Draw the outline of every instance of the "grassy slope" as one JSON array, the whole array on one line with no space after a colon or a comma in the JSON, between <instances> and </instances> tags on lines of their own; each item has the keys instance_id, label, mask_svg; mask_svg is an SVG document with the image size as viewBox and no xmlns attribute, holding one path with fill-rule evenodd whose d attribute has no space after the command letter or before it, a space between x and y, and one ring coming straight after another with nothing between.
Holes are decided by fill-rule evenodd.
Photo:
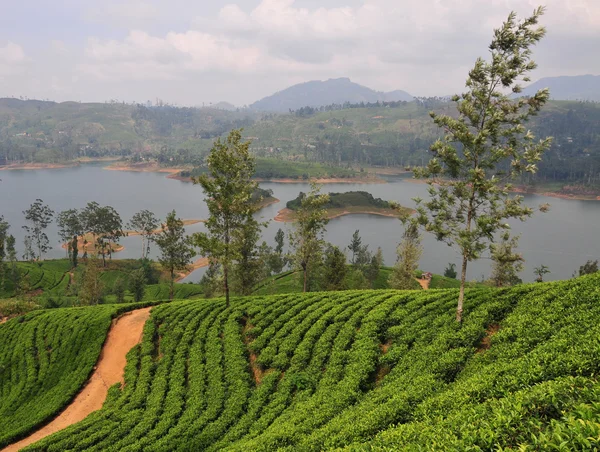
<instances>
[{"instance_id":1,"label":"grassy slope","mask_svg":"<svg viewBox=\"0 0 600 452\"><path fill-rule=\"evenodd\" d=\"M143 344L130 353L124 391L112 387L107 404L84 421L38 443L30 450L202 450L317 450L346 447L356 450L488 450L520 447L524 450L599 448L600 388L595 375L600 371L600 274L562 282L523 285L510 289L472 289L467 292L465 321L460 327L453 321L457 290L399 292L391 291L364 291L287 295L234 299L229 310L222 300L176 302L156 307L145 329Z\"/></svg>"},{"instance_id":2,"label":"grassy slope","mask_svg":"<svg viewBox=\"0 0 600 452\"><path fill-rule=\"evenodd\" d=\"M289 271L266 279L259 284L254 294L259 295L294 293L302 292L302 282L299 273ZM433 275L430 285L430 289L435 289L458 288L460 285L460 281L439 275ZM392 271L392 267L383 267L373 285L372 289L390 289L388 281ZM421 290L421 286L415 281L414 290ZM416 274L420 275L421 271Z\"/></svg>"},{"instance_id":3,"label":"grassy slope","mask_svg":"<svg viewBox=\"0 0 600 452\"><path fill-rule=\"evenodd\" d=\"M31 300L34 304L17 303L13 300L7 301L2 299L11 299L18 294L10 278L6 278L4 288L0 290L0 317L30 310L35 307L36 302L42 306L47 306L50 298L52 307L56 304L66 307L76 304L76 297L72 295L70 288L70 276L71 264L65 259L43 261L39 263L18 262L17 267L23 276L28 279ZM101 270L100 279L104 287L106 303L116 303L116 298L111 292L117 279L122 279L127 288L130 271L139 268L139 261L128 259L107 261L107 268ZM167 300L169 295L168 282L147 285L144 300L148 301L159 300ZM194 298L203 295L203 289L196 284L175 284L175 298L180 299ZM75 270L73 281L81 280L83 273L83 264ZM132 302L133 298L130 293L126 291L125 302Z\"/></svg>"}]
</instances>

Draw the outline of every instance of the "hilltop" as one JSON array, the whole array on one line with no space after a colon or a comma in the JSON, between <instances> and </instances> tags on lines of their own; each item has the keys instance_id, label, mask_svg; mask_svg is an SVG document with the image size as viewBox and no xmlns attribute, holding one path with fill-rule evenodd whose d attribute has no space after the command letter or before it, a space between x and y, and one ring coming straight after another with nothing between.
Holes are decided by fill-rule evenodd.
<instances>
[{"instance_id":1,"label":"hilltop","mask_svg":"<svg viewBox=\"0 0 600 452\"><path fill-rule=\"evenodd\" d=\"M541 88L549 88L550 92L550 98L556 100L563 100L600 101L600 75L581 75L577 76L563 76L542 78L523 89L522 95L531 96Z\"/></svg>"},{"instance_id":2,"label":"hilltop","mask_svg":"<svg viewBox=\"0 0 600 452\"><path fill-rule=\"evenodd\" d=\"M410 101L414 98L405 91L397 90L390 92L379 92L353 82L348 78L338 78L324 81L313 81L297 84L259 100L250 105L251 109L260 111L275 112L285 112L303 107L318 107L331 104L358 103L372 103L380 101Z\"/></svg>"},{"instance_id":3,"label":"hilltop","mask_svg":"<svg viewBox=\"0 0 600 452\"><path fill-rule=\"evenodd\" d=\"M325 292L237 298L227 310L223 299L177 301L152 307L141 341L128 355L124 385L113 385L102 408L79 423L33 444L28 450L257 450L431 450L509 450L593 449L600 447L600 386L597 377L600 367L600 273L568 281L522 285L507 289L467 289L465 318L461 326L453 320L458 290ZM1 411L0 446L10 444L49 420L71 401L92 371L113 318L143 306L130 305L40 310L0 325Z\"/></svg>"}]
</instances>

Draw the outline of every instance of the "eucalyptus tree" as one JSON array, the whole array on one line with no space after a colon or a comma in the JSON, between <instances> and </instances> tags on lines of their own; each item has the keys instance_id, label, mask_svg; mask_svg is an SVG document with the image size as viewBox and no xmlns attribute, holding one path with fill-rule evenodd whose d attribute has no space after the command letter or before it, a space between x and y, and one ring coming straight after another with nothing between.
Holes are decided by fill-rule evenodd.
<instances>
[{"instance_id":1,"label":"eucalyptus tree","mask_svg":"<svg viewBox=\"0 0 600 452\"><path fill-rule=\"evenodd\" d=\"M402 240L397 249L397 261L389 278L389 283L392 288L399 289L412 289L414 285L415 272L418 268L419 262L423 251L423 247L421 243L421 238L417 225L413 222L407 222Z\"/></svg>"},{"instance_id":2,"label":"eucalyptus tree","mask_svg":"<svg viewBox=\"0 0 600 452\"><path fill-rule=\"evenodd\" d=\"M158 260L163 267L169 272L170 278L170 287L169 298L173 300L174 291L175 271L186 269L194 255L190 239L185 234L185 228L182 220L176 216L176 212L174 210L167 215L166 222L161 225L161 231L155 236L154 241L160 249L161 253Z\"/></svg>"},{"instance_id":3,"label":"eucalyptus tree","mask_svg":"<svg viewBox=\"0 0 600 452\"><path fill-rule=\"evenodd\" d=\"M320 186L311 183L311 191L307 194L301 193L301 203L299 209L297 209L292 233L290 235L290 244L293 251L293 258L296 264L303 272L303 292L307 292L312 269L320 263L325 243L323 236L328 222L326 209L324 207L329 201L329 194L320 194Z\"/></svg>"},{"instance_id":4,"label":"eucalyptus tree","mask_svg":"<svg viewBox=\"0 0 600 452\"><path fill-rule=\"evenodd\" d=\"M538 113L550 97L547 89L540 90L531 97L517 97L522 90L519 82L529 82L527 74L536 68L531 49L545 34L545 29L537 25L544 8L537 8L530 17L518 22L515 13L511 13L502 27L494 31L494 36L490 45L491 61L478 58L466 81L467 92L453 97L458 114L453 116L430 113L435 124L444 129L446 135L431 146L432 158L426 167L415 171L415 177L428 178L430 200L417 199L417 221L440 240L457 247L462 255L461 280L456 316L458 322L462 321L464 293L468 262L478 259L494 238L496 233L509 228L508 219L515 218L523 220L532 215L533 209L522 204L522 196L512 196L510 181L522 173L535 173L540 160L551 144L551 138L536 141L534 135L523 126L531 117Z\"/></svg>"},{"instance_id":5,"label":"eucalyptus tree","mask_svg":"<svg viewBox=\"0 0 600 452\"><path fill-rule=\"evenodd\" d=\"M76 258L73 254L73 247L77 247L77 238L85 233L81 220L81 215L78 209L67 209L69 210L61 211L57 216L56 221L59 229L58 234L61 241L64 245L67 253L67 256L75 266Z\"/></svg>"},{"instance_id":6,"label":"eucalyptus tree","mask_svg":"<svg viewBox=\"0 0 600 452\"><path fill-rule=\"evenodd\" d=\"M227 308L230 303L230 277L234 263L240 259L245 238L251 236L250 230L254 231L260 226L253 217L257 209L257 203L252 201L252 196L258 187L257 182L251 179L255 171L255 161L249 152L250 141L242 141L241 130L232 130L225 140L216 139L207 159L208 172L193 179L194 184L200 184L206 196L205 201L209 211L209 217L205 223L207 231L193 234L194 245L214 263L219 265L223 273L223 282ZM245 249L246 254L253 251Z\"/></svg>"},{"instance_id":7,"label":"eucalyptus tree","mask_svg":"<svg viewBox=\"0 0 600 452\"><path fill-rule=\"evenodd\" d=\"M145 209L134 214L132 218L127 225L127 228L133 230L141 236L142 248L142 253L141 258L144 259L148 256L150 249L150 244L152 236L159 225L159 221L154 214L154 213Z\"/></svg>"},{"instance_id":8,"label":"eucalyptus tree","mask_svg":"<svg viewBox=\"0 0 600 452\"><path fill-rule=\"evenodd\" d=\"M22 211L28 224L24 225L23 228L27 233L26 239L28 238L32 248L34 247L38 253L34 254L37 260L41 260L43 254L52 248L45 230L52 222L55 212L40 199L36 199L26 211Z\"/></svg>"}]
</instances>

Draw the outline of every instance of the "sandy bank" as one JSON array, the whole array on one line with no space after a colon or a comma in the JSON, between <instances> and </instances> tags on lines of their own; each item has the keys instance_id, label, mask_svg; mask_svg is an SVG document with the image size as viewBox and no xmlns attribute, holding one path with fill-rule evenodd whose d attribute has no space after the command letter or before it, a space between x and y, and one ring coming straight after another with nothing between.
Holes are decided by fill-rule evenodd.
<instances>
[{"instance_id":1,"label":"sandy bank","mask_svg":"<svg viewBox=\"0 0 600 452\"><path fill-rule=\"evenodd\" d=\"M369 214L394 218L400 218L401 213L392 209L363 208L363 207L358 206L356 207L329 209L327 212L327 218L332 219L347 215L358 214ZM278 222L293 222L295 217L295 212L287 207L278 212L274 220Z\"/></svg>"}]
</instances>

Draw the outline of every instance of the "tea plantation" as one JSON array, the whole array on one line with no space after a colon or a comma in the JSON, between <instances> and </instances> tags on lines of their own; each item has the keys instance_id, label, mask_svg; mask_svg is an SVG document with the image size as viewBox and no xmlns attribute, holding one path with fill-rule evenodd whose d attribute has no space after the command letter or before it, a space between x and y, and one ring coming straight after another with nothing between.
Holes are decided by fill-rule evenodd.
<instances>
[{"instance_id":1,"label":"tea plantation","mask_svg":"<svg viewBox=\"0 0 600 452\"><path fill-rule=\"evenodd\" d=\"M358 291L271 295L234 299L228 310L222 300L185 300L155 306L145 327L142 343L129 353L124 387L113 386L104 407L82 421L31 446L27 450L54 451L289 450L600 450L600 274L567 281L524 285L508 289L473 288L467 291L463 325L454 322L456 289L420 291ZM104 306L40 311L0 324L0 417L0 446L20 436L64 405L82 385L96 358L116 307Z\"/></svg>"}]
</instances>

